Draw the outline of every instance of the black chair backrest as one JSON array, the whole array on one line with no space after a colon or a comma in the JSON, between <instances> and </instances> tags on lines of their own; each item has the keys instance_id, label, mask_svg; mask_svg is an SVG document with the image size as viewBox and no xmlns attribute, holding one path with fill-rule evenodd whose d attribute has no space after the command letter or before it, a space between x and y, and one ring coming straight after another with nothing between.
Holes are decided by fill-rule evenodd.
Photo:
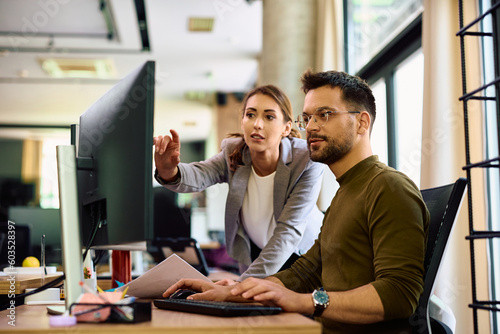
<instances>
[{"instance_id":1,"label":"black chair backrest","mask_svg":"<svg viewBox=\"0 0 500 334\"><path fill-rule=\"evenodd\" d=\"M430 214L429 233L428 232L427 246L424 263L425 275L425 283L432 283L433 284L447 244L448 239L455 221L464 196L467 182L465 178L459 178L455 183L439 187L427 189L421 191L422 195Z\"/></svg>"},{"instance_id":2,"label":"black chair backrest","mask_svg":"<svg viewBox=\"0 0 500 334\"><path fill-rule=\"evenodd\" d=\"M433 291L435 281L447 244L452 228L464 197L467 181L465 178L460 178L454 183L434 188L426 189L421 191L422 195L430 214L430 219L427 243L427 247L424 262L424 290L420 298L418 307L412 322L415 324L425 325L419 327L418 333L428 333L427 323L429 325L428 312L428 303Z\"/></svg>"},{"instance_id":3,"label":"black chair backrest","mask_svg":"<svg viewBox=\"0 0 500 334\"><path fill-rule=\"evenodd\" d=\"M191 234L191 210L187 208L181 208L177 206L177 198L178 194L164 187L153 187L153 193L154 199L153 203L154 213L154 236L162 238L189 238Z\"/></svg>"},{"instance_id":4,"label":"black chair backrest","mask_svg":"<svg viewBox=\"0 0 500 334\"><path fill-rule=\"evenodd\" d=\"M152 242L148 244L148 251L153 257L156 262L160 262L174 253L176 254L199 271L206 276L208 276L209 272L205 257L197 241L192 238L155 238Z\"/></svg>"}]
</instances>

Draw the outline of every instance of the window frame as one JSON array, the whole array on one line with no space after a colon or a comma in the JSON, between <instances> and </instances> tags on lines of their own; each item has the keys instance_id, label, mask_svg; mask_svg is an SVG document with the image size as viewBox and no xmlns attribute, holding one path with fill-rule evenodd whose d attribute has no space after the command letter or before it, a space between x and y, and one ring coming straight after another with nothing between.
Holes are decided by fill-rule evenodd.
<instances>
[{"instance_id":1,"label":"window frame","mask_svg":"<svg viewBox=\"0 0 500 334\"><path fill-rule=\"evenodd\" d=\"M366 80L370 85L383 77L386 83L387 125L388 161L388 165L397 169L397 143L396 132L394 74L397 66L419 49L422 47L422 13L421 13L376 55L356 73L354 74ZM348 38L347 9L347 0L344 0L343 12L344 18L344 53L345 69L349 68L348 46L349 44Z\"/></svg>"}]
</instances>

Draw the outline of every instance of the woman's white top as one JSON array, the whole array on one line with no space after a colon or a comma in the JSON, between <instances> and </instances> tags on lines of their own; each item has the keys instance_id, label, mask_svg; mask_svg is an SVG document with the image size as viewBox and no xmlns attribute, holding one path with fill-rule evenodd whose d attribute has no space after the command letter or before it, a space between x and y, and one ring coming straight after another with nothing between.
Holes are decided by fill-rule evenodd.
<instances>
[{"instance_id":1,"label":"woman's white top","mask_svg":"<svg viewBox=\"0 0 500 334\"><path fill-rule=\"evenodd\" d=\"M255 244L261 249L265 246L272 236L277 224L274 217L273 202L274 184L275 172L263 177L257 175L252 165L252 171L250 174L246 192L243 201L241 216L243 225L248 235Z\"/></svg>"}]
</instances>

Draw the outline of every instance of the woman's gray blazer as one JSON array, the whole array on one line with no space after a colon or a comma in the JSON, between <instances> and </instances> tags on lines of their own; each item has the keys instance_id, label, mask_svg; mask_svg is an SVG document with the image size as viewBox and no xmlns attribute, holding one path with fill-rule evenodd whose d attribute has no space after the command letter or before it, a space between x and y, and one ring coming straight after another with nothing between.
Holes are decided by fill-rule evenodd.
<instances>
[{"instance_id":1,"label":"woman's gray blazer","mask_svg":"<svg viewBox=\"0 0 500 334\"><path fill-rule=\"evenodd\" d=\"M277 225L273 234L267 245L263 248L258 258L252 263L251 259L249 238L242 225L240 218L240 211L251 171L251 159L248 147L244 149L242 156L244 165L237 168L235 172L229 170L229 156L237 145L241 143L242 138L229 138L222 141L221 152L207 160L188 164L184 163L179 164L180 177L175 182L163 184L167 188L176 192L199 192L214 184L221 183L229 183L229 191L226 202L225 223L225 235L227 251L230 256L239 262L242 274L239 280L249 277L266 277L277 272L293 252L300 254L305 253L312 245L317 237L322 223L323 213L317 208L316 204L320 189L324 165L310 161L306 140L295 138L283 138L280 147L280 159L278 163L274 181L274 194L273 199L274 215Z\"/></svg>"}]
</instances>

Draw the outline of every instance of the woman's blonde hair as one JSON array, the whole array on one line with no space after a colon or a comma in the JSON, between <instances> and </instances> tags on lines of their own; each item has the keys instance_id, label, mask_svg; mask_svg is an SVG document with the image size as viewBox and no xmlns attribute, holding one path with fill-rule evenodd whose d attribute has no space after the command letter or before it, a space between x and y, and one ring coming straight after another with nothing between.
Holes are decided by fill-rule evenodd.
<instances>
[{"instance_id":1,"label":"woman's blonde hair","mask_svg":"<svg viewBox=\"0 0 500 334\"><path fill-rule=\"evenodd\" d=\"M272 98L277 103L281 110L284 117L284 123L291 121L293 124L293 113L291 103L289 99L283 91L274 85L264 85L255 88L246 94L242 102L242 119L244 116L248 99L254 95L259 94L266 95ZM242 152L247 145L244 139L241 144L237 146L229 156L230 160L230 167L231 171L235 171L240 165L243 165L242 156ZM301 134L298 130L291 128L288 138L294 137L301 138ZM227 137L238 137L243 138L242 133L232 133L227 135Z\"/></svg>"}]
</instances>

